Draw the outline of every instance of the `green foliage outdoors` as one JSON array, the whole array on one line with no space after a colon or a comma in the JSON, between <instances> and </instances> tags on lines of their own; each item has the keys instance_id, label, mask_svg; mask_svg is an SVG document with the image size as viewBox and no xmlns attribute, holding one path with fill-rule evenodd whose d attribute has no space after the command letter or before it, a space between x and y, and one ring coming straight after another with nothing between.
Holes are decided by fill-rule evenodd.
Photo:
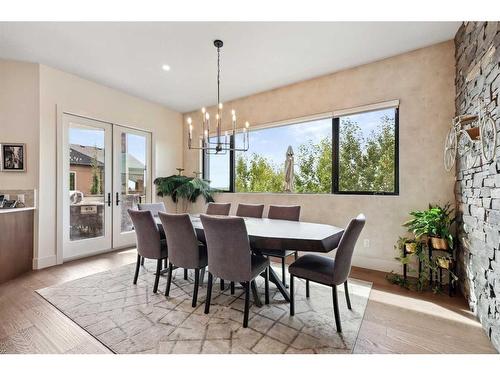
<instances>
[{"instance_id":1,"label":"green foliage outdoors","mask_svg":"<svg viewBox=\"0 0 500 375\"><path fill-rule=\"evenodd\" d=\"M394 118L383 116L376 129L369 136L365 138L358 123L348 118L343 118L340 130L340 152L339 189L345 191L365 191L394 192L395 148L394 134L395 128ZM325 137L315 144L311 139L303 143L295 151L295 182L294 191L300 193L330 193L332 181L332 142L331 137ZM249 156L238 153L236 159L235 187L237 192L284 192L284 165L285 153L283 153L283 160L279 165L267 158L253 153Z\"/></svg>"},{"instance_id":2,"label":"green foliage outdoors","mask_svg":"<svg viewBox=\"0 0 500 375\"><path fill-rule=\"evenodd\" d=\"M97 156L97 151L95 151L94 155L91 161L91 171L92 175L90 191L91 194L94 195L98 194L102 194L101 172L101 168L100 168Z\"/></svg>"}]
</instances>

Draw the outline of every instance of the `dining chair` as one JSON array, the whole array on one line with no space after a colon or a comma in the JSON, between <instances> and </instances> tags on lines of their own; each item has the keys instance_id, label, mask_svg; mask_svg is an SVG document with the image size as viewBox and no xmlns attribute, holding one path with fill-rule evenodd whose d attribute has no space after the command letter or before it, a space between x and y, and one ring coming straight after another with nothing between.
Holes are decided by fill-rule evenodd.
<instances>
[{"instance_id":1,"label":"dining chair","mask_svg":"<svg viewBox=\"0 0 500 375\"><path fill-rule=\"evenodd\" d=\"M169 251L169 264L165 296L169 296L173 270L176 268L193 269L195 277L193 296L192 303L192 307L196 307L200 277L200 271L204 270L207 265L207 254L206 247L198 241L197 237L190 218L188 214L169 214L160 212L159 216L166 234L167 244Z\"/></svg>"},{"instance_id":2,"label":"dining chair","mask_svg":"<svg viewBox=\"0 0 500 375\"><path fill-rule=\"evenodd\" d=\"M231 203L218 203L210 202L208 205L206 212L207 215L215 215L228 216L230 211L231 205Z\"/></svg>"},{"instance_id":3,"label":"dining chair","mask_svg":"<svg viewBox=\"0 0 500 375\"><path fill-rule=\"evenodd\" d=\"M237 216L241 217L262 218L263 211L264 209L264 205L262 204L244 204L240 203L237 208L236 215Z\"/></svg>"},{"instance_id":4,"label":"dining chair","mask_svg":"<svg viewBox=\"0 0 500 375\"><path fill-rule=\"evenodd\" d=\"M207 215L200 215L205 235L207 245L208 261L208 276L207 295L205 303L205 314L209 313L211 297L213 278L217 277L234 282L238 282L242 284L245 291L245 305L244 312L243 327L248 327L248 322L251 283L255 289L255 278L263 272L265 273L265 303L269 304L269 260L265 257L251 253L247 231L244 219L239 217L215 217Z\"/></svg>"},{"instance_id":5,"label":"dining chair","mask_svg":"<svg viewBox=\"0 0 500 375\"><path fill-rule=\"evenodd\" d=\"M297 205L286 206L284 205L269 205L268 218L272 219L294 221L299 221L300 216L301 206ZM287 287L286 280L286 272L285 261L287 257L293 255L296 261L298 256L298 251L284 250L260 250L261 254L268 256L276 257L281 259L282 273L282 282L285 287Z\"/></svg>"},{"instance_id":6,"label":"dining chair","mask_svg":"<svg viewBox=\"0 0 500 375\"><path fill-rule=\"evenodd\" d=\"M153 215L153 217L157 218L159 212L166 212L165 204L163 202L160 202L156 203L138 203L138 210L143 211L150 211ZM160 236L163 240L165 238L165 234L163 228L159 228L160 232ZM144 258L142 258L141 263L141 265L144 265ZM165 264L165 267L167 267L167 264Z\"/></svg>"},{"instance_id":7,"label":"dining chair","mask_svg":"<svg viewBox=\"0 0 500 375\"><path fill-rule=\"evenodd\" d=\"M157 266L153 291L155 293L157 292L162 262L168 258L167 244L165 239L161 239L158 227L154 220L153 215L150 211L143 211L128 209L129 214L135 230L136 236L137 251L138 253L134 279L133 283L136 284L138 278L141 260L145 258L157 260Z\"/></svg>"},{"instance_id":8,"label":"dining chair","mask_svg":"<svg viewBox=\"0 0 500 375\"><path fill-rule=\"evenodd\" d=\"M290 315L294 315L295 311L294 306L294 277L300 278L306 280L306 297L309 298L309 281L311 281L332 287L332 292L334 313L337 331L342 332L337 294L337 285L344 284L346 303L349 310L351 306L348 290L348 277L350 273L353 253L357 241L366 221L365 216L361 214L350 221L339 243L335 258L313 254L307 254L299 258L289 266L290 280Z\"/></svg>"}]
</instances>

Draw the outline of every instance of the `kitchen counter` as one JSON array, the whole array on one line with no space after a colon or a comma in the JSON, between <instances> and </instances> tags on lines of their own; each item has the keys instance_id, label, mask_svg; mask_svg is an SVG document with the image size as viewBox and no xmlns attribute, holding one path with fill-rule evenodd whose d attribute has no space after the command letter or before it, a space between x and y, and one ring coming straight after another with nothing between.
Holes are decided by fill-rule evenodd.
<instances>
[{"instance_id":1,"label":"kitchen counter","mask_svg":"<svg viewBox=\"0 0 500 375\"><path fill-rule=\"evenodd\" d=\"M10 213L15 212L28 211L35 210L35 208L33 207L24 207L22 208L0 208L0 214Z\"/></svg>"},{"instance_id":2,"label":"kitchen counter","mask_svg":"<svg viewBox=\"0 0 500 375\"><path fill-rule=\"evenodd\" d=\"M32 271L33 263L34 235L34 207L28 207L26 208L0 209L0 283L10 280L26 272Z\"/></svg>"}]
</instances>

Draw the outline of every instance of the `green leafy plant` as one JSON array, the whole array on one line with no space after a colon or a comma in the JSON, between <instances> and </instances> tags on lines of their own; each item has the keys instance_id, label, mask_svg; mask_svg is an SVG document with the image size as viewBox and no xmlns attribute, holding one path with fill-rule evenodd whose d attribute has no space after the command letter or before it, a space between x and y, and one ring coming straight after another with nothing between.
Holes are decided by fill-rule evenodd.
<instances>
[{"instance_id":1,"label":"green leafy plant","mask_svg":"<svg viewBox=\"0 0 500 375\"><path fill-rule=\"evenodd\" d=\"M447 240L449 247L453 249L453 237L451 233L451 226L455 220L454 215L452 217L453 209L449 203L441 207L438 205L429 205L429 209L422 211L413 211L409 214L414 217L405 223L403 225L414 234L416 239L418 240L423 236L438 237Z\"/></svg>"},{"instance_id":2,"label":"green leafy plant","mask_svg":"<svg viewBox=\"0 0 500 375\"><path fill-rule=\"evenodd\" d=\"M184 176L179 174L180 175L173 175L166 177L160 177L155 179L154 182L157 188L157 195L162 197L166 196L170 196L173 202L177 204L181 201L188 203L194 203L200 195L204 198L206 203L213 202L214 200L212 194L219 191L210 187L210 181L202 179L197 176L193 177Z\"/></svg>"}]
</instances>

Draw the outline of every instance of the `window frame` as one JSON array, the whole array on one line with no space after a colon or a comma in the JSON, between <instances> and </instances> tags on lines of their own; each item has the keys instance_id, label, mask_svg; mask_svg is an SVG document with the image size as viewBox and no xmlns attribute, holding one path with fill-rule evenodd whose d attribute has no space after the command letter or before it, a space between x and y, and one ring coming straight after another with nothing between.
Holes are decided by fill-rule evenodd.
<instances>
[{"instance_id":1,"label":"window frame","mask_svg":"<svg viewBox=\"0 0 500 375\"><path fill-rule=\"evenodd\" d=\"M339 131L340 123L340 118L348 115L336 116L332 118L332 165L332 194L343 195L374 195L395 196L399 196L399 106L397 107L393 107L395 111L395 128L394 132L395 140L394 171L394 192L362 191L355 191L339 190L339 179L340 161L339 157L340 149ZM375 112L377 109L366 111L367 112Z\"/></svg>"},{"instance_id":2,"label":"window frame","mask_svg":"<svg viewBox=\"0 0 500 375\"><path fill-rule=\"evenodd\" d=\"M294 125L319 119L331 117L332 123L331 129L332 135L332 180L330 193L294 193L297 194L312 194L353 195L368 195L399 196L400 190L399 183L399 101L398 105L386 107L384 109L394 108L395 114L395 129L394 133L395 139L395 149L394 162L395 166L394 175L394 192L360 191L349 191L339 190L339 179L340 161L338 156L340 151L339 136L340 117L348 116L346 114L336 115L330 112L329 116L322 115L321 117L317 116L312 117L310 116L299 119L290 120L251 129L250 131L257 131L261 129ZM218 189L219 192L228 193L239 193L235 191L235 151L227 151L229 154L229 190L222 190ZM206 150L201 150L202 156L202 179L209 180L209 176L210 172L209 163L210 154L207 155ZM370 108L365 111L354 111L348 114L355 114L366 112L374 112L383 108ZM289 194L287 193L252 192L256 194ZM231 147L234 147L235 137L231 135L230 140Z\"/></svg>"},{"instance_id":3,"label":"window frame","mask_svg":"<svg viewBox=\"0 0 500 375\"><path fill-rule=\"evenodd\" d=\"M230 193L234 193L235 179L235 163L234 161L235 155L234 151L225 151L229 153L229 190L218 189L214 188L219 192ZM210 172L209 162L210 154L207 155L206 150L201 150L202 156L202 178L205 180L210 180L209 176ZM232 134L230 137L230 147L234 147L234 137Z\"/></svg>"}]
</instances>

